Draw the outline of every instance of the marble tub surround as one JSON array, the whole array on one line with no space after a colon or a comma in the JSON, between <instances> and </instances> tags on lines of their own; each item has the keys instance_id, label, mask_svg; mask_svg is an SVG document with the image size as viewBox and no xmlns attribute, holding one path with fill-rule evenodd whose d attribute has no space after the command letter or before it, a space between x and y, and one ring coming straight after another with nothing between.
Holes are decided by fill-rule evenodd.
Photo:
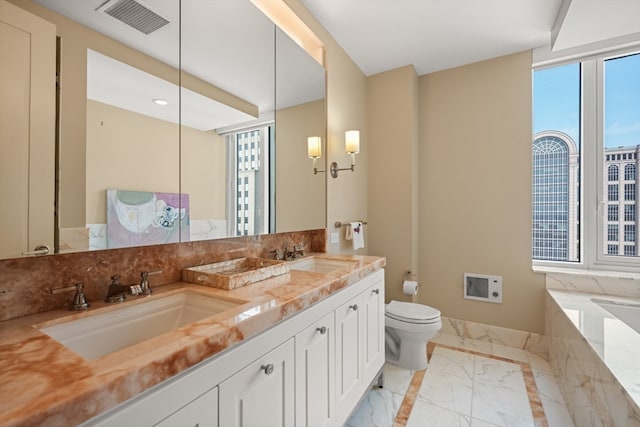
<instances>
[{"instance_id":1,"label":"marble tub surround","mask_svg":"<svg viewBox=\"0 0 640 427\"><path fill-rule=\"evenodd\" d=\"M65 287L82 281L89 302L100 301L106 297L111 275L120 275L122 284L139 283L141 271L163 270L162 274L156 275L149 278L152 287L180 281L182 268L248 256L252 257L273 258L268 252L273 249L291 248L302 243L305 253L326 252L326 229L296 232L150 246L53 255L47 256L0 260L0 321L65 307L72 298L72 294L51 294L49 289Z\"/></svg>"},{"instance_id":2,"label":"marble tub surround","mask_svg":"<svg viewBox=\"0 0 640 427\"><path fill-rule=\"evenodd\" d=\"M640 274L636 273L615 273L621 276L615 276L611 274L614 272L601 272L597 274L593 272L586 271L580 274L574 273L547 272L545 276L546 289L551 289L578 292L584 292L605 295L611 295L627 297L640 298Z\"/></svg>"},{"instance_id":3,"label":"marble tub surround","mask_svg":"<svg viewBox=\"0 0 640 427\"><path fill-rule=\"evenodd\" d=\"M248 301L226 311L129 347L93 360L86 360L36 329L34 325L49 325L107 310L117 310L118 307L98 301L88 312L72 312L60 309L0 322L0 360L3 367L0 373L0 425L7 426L29 425L75 425L105 411L213 355L217 354L263 331L334 293L349 286L385 266L385 258L354 255L330 255L352 262L348 268L330 273L322 273L293 270L287 274L232 290L224 290L179 282L157 287L150 299L157 298L186 289L201 293ZM142 299L124 303L145 303Z\"/></svg>"},{"instance_id":4,"label":"marble tub surround","mask_svg":"<svg viewBox=\"0 0 640 427\"><path fill-rule=\"evenodd\" d=\"M493 344L505 348L507 352L509 348L516 349L521 349L538 355L547 359L547 340L546 336L530 332L517 330L445 317L443 315L441 334L459 337L462 341L469 340L475 342L479 349L490 351Z\"/></svg>"},{"instance_id":5,"label":"marble tub surround","mask_svg":"<svg viewBox=\"0 0 640 427\"><path fill-rule=\"evenodd\" d=\"M546 328L550 343L550 360L569 409L576 425L640 426L640 334L592 301L593 298L624 302L640 303L639 299L617 297L607 295L565 291L548 289L546 299Z\"/></svg>"}]
</instances>

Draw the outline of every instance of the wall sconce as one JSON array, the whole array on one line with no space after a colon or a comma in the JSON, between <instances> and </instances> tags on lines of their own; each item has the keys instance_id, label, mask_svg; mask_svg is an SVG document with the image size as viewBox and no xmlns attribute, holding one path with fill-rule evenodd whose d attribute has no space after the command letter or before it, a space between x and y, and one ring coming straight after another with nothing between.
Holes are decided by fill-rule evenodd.
<instances>
[{"instance_id":1,"label":"wall sconce","mask_svg":"<svg viewBox=\"0 0 640 427\"><path fill-rule=\"evenodd\" d=\"M314 175L320 172L326 172L323 170L318 170L316 165L317 159L321 158L321 137L316 136L308 137L308 157L313 159L313 167Z\"/></svg>"},{"instance_id":2,"label":"wall sconce","mask_svg":"<svg viewBox=\"0 0 640 427\"><path fill-rule=\"evenodd\" d=\"M333 178L338 178L338 171L348 170L353 171L355 170L355 154L359 153L360 138L359 137L359 130L351 130L345 132L345 152L351 155L351 166L348 168L338 168L337 162L332 162L330 166L330 173Z\"/></svg>"}]
</instances>

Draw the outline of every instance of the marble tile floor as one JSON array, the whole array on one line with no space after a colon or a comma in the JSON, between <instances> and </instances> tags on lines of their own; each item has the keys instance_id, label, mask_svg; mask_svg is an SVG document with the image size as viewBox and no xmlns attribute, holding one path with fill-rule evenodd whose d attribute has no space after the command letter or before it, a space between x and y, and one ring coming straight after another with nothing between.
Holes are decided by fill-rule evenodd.
<instances>
[{"instance_id":1,"label":"marble tile floor","mask_svg":"<svg viewBox=\"0 0 640 427\"><path fill-rule=\"evenodd\" d=\"M509 426L566 427L574 426L549 364L543 358L523 350L441 334L430 342L427 350L429 361L427 370L411 371L388 364L384 366L385 387L371 389L343 427L455 427L459 426L482 427Z\"/></svg>"}]
</instances>

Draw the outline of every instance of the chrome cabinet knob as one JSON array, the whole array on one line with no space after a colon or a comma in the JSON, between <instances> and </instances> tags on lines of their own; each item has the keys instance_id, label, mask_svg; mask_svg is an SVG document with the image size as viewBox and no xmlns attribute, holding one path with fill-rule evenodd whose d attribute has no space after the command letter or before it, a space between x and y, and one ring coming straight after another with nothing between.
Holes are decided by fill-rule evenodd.
<instances>
[{"instance_id":1,"label":"chrome cabinet knob","mask_svg":"<svg viewBox=\"0 0 640 427\"><path fill-rule=\"evenodd\" d=\"M349 308L354 310L355 311L359 310L358 309L358 305L356 304L352 304L354 305L350 305Z\"/></svg>"},{"instance_id":2,"label":"chrome cabinet knob","mask_svg":"<svg viewBox=\"0 0 640 427\"><path fill-rule=\"evenodd\" d=\"M321 326L323 327L318 327L316 330L320 332L320 334L325 335L327 331L327 327L325 326Z\"/></svg>"},{"instance_id":3,"label":"chrome cabinet knob","mask_svg":"<svg viewBox=\"0 0 640 427\"><path fill-rule=\"evenodd\" d=\"M264 370L265 374L268 375L272 374L274 370L274 365L272 364L268 364L266 365L262 365L260 369L263 370Z\"/></svg>"},{"instance_id":4,"label":"chrome cabinet knob","mask_svg":"<svg viewBox=\"0 0 640 427\"><path fill-rule=\"evenodd\" d=\"M374 289L372 292L372 293L377 294L379 294L380 290L378 289Z\"/></svg>"}]
</instances>

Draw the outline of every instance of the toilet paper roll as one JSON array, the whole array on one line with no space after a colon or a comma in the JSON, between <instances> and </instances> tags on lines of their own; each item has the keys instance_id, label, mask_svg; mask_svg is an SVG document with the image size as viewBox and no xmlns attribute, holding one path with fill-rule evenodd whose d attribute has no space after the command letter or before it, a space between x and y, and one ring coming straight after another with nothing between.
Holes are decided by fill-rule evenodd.
<instances>
[{"instance_id":1,"label":"toilet paper roll","mask_svg":"<svg viewBox=\"0 0 640 427\"><path fill-rule=\"evenodd\" d=\"M418 284L416 281L406 280L403 283L403 290L404 294L411 295L416 295L418 291Z\"/></svg>"}]
</instances>

